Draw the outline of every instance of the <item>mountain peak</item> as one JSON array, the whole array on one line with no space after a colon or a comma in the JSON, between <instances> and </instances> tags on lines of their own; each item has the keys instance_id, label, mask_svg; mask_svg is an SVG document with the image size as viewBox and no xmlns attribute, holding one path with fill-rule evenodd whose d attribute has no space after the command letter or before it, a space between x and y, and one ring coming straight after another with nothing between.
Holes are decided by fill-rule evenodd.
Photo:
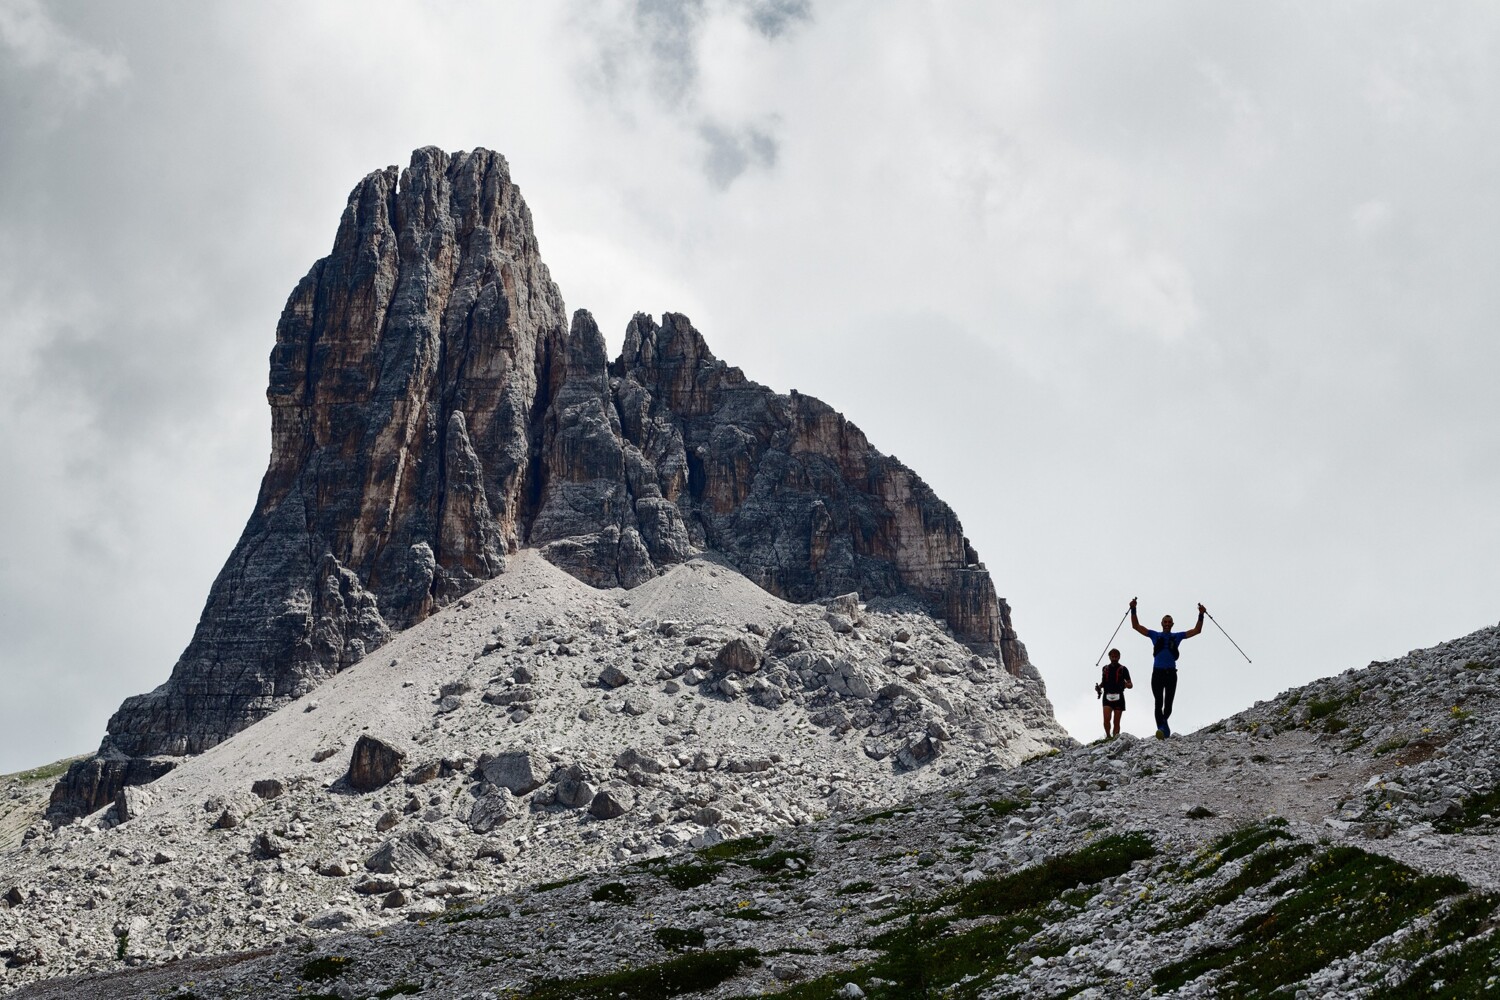
<instances>
[{"instance_id":1,"label":"mountain peak","mask_svg":"<svg viewBox=\"0 0 1500 1000\"><path fill-rule=\"evenodd\" d=\"M284 306L270 360L271 456L254 511L212 589L195 634L164 685L121 705L97 756L74 767L56 789L52 815L60 820L99 808L125 785L155 778L182 756L205 751L366 656L386 640L504 572L509 556L526 546L590 585L634 587L703 552L717 553L759 586L790 601L807 602L856 591L866 598L913 597L980 653L998 658L1014 674L1033 673L991 581L950 509L909 468L875 450L855 426L816 398L777 394L717 359L686 315L634 316L620 358L610 365L598 326L585 310L569 319L541 256L529 212L502 156L485 149L450 154L430 146L414 152L407 167L371 172L351 192L330 254L313 265Z\"/></svg>"}]
</instances>

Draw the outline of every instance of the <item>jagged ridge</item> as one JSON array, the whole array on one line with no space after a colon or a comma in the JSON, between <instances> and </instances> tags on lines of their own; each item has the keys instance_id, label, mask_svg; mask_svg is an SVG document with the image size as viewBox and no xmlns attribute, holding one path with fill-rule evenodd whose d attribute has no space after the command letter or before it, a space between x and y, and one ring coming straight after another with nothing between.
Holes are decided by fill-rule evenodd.
<instances>
[{"instance_id":1,"label":"jagged ridge","mask_svg":"<svg viewBox=\"0 0 1500 1000\"><path fill-rule=\"evenodd\" d=\"M200 753L253 723L504 569L507 554L531 544L572 574L600 586L633 586L705 549L714 549L771 593L799 602L857 589L866 597L913 595L980 651L998 655L1012 673L1032 672L1003 603L952 511L908 468L872 448L861 432L826 404L801 394L778 395L715 358L686 316L634 317L620 358L611 365L593 317L580 311L568 330L562 298L540 258L532 220L502 156L483 149L452 155L430 148L415 151L405 172L392 167L368 175L350 195L331 254L314 265L284 307L271 359L272 454L254 512L211 591L195 634L164 685L126 701L111 719L98 756L74 766L53 793L52 816L60 820L100 808L123 786L155 780L182 755Z\"/></svg>"}]
</instances>

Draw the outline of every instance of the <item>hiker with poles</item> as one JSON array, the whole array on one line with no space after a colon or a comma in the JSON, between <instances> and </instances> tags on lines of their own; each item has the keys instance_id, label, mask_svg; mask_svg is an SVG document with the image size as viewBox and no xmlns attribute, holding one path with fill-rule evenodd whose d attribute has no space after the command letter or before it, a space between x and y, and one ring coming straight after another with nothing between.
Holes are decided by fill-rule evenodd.
<instances>
[{"instance_id":1,"label":"hiker with poles","mask_svg":"<svg viewBox=\"0 0 1500 1000\"><path fill-rule=\"evenodd\" d=\"M1198 604L1199 617L1196 626L1187 632L1172 632L1173 620L1170 615L1162 617L1162 631L1148 630L1141 626L1137 617L1137 599L1131 598L1126 614L1117 624L1106 645L1110 660L1094 690L1104 699L1104 722L1106 738L1119 735L1120 714L1124 708L1123 689L1133 687L1127 667L1119 663L1120 651L1109 647L1128 616L1134 629L1152 640L1154 657L1151 683L1154 698L1158 740L1171 736L1168 720L1171 714L1177 681L1178 646L1182 640L1202 633L1205 615L1212 622L1248 663L1253 662L1202 604ZM1118 694L1118 701L1110 698L1111 693ZM1095 667L1105 658L1102 652Z\"/></svg>"},{"instance_id":2,"label":"hiker with poles","mask_svg":"<svg viewBox=\"0 0 1500 1000\"><path fill-rule=\"evenodd\" d=\"M1136 598L1132 598L1129 605L1130 620L1134 630L1152 640L1154 657L1151 685L1155 704L1155 719L1157 727L1157 738L1162 739L1170 737L1169 719L1177 685L1177 665L1180 641L1199 635L1203 628L1206 609L1202 603L1198 603L1198 620L1193 628L1185 632L1172 632L1173 618L1168 614L1161 619L1161 631L1145 629L1137 618Z\"/></svg>"},{"instance_id":3,"label":"hiker with poles","mask_svg":"<svg viewBox=\"0 0 1500 1000\"><path fill-rule=\"evenodd\" d=\"M1125 707L1124 689L1134 688L1128 668L1120 662L1120 651L1112 648L1108 650L1109 663L1103 667L1100 683L1095 686L1096 694L1102 697L1104 731L1106 739L1119 736L1121 717Z\"/></svg>"}]
</instances>

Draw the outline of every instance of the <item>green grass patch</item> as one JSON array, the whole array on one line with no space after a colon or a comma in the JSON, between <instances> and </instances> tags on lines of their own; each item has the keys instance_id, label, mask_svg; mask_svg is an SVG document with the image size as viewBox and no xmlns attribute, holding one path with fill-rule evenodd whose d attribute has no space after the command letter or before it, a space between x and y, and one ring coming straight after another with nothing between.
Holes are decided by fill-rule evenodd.
<instances>
[{"instance_id":1,"label":"green grass patch","mask_svg":"<svg viewBox=\"0 0 1500 1000\"><path fill-rule=\"evenodd\" d=\"M1133 832L1105 838L1076 852L1049 859L1037 865L999 877L979 880L966 886L949 890L929 901L924 908L928 913L951 905L959 916L968 917L1003 914L1045 904L1075 886L1093 884L1126 872L1132 863L1155 856L1154 846L1145 834Z\"/></svg>"},{"instance_id":2,"label":"green grass patch","mask_svg":"<svg viewBox=\"0 0 1500 1000\"><path fill-rule=\"evenodd\" d=\"M1290 839L1290 835L1286 832L1287 822L1284 818L1276 817L1267 820L1242 826L1219 837L1203 852L1203 859L1187 871L1188 878L1199 879L1212 875L1225 865L1250 855L1260 847L1273 841Z\"/></svg>"},{"instance_id":3,"label":"green grass patch","mask_svg":"<svg viewBox=\"0 0 1500 1000\"><path fill-rule=\"evenodd\" d=\"M600 886L594 890L590 897L593 902L606 902L626 906L634 904L636 900L636 895L630 888L622 883L612 882Z\"/></svg>"},{"instance_id":4,"label":"green grass patch","mask_svg":"<svg viewBox=\"0 0 1500 1000\"><path fill-rule=\"evenodd\" d=\"M535 982L527 995L529 1000L658 1000L712 989L736 975L744 967L758 964L760 955L753 949L729 949L688 953L661 963L594 976L565 979L546 979Z\"/></svg>"},{"instance_id":5,"label":"green grass patch","mask_svg":"<svg viewBox=\"0 0 1500 1000\"><path fill-rule=\"evenodd\" d=\"M760 856L737 859L734 863L767 875L781 875L805 877L809 874L809 867L812 857L811 853L805 850L783 850Z\"/></svg>"},{"instance_id":6,"label":"green grass patch","mask_svg":"<svg viewBox=\"0 0 1500 1000\"><path fill-rule=\"evenodd\" d=\"M862 825L871 824L915 811L915 806L901 806L865 815L853 821Z\"/></svg>"},{"instance_id":7,"label":"green grass patch","mask_svg":"<svg viewBox=\"0 0 1500 1000\"><path fill-rule=\"evenodd\" d=\"M55 779L63 775L74 762L84 759L83 757L72 757L49 764L3 777L12 777L24 783L31 783Z\"/></svg>"},{"instance_id":8,"label":"green grass patch","mask_svg":"<svg viewBox=\"0 0 1500 1000\"><path fill-rule=\"evenodd\" d=\"M1475 936L1485 929L1500 902L1500 894L1472 892L1452 901L1432 921L1397 945L1388 948L1381 957L1388 962L1404 961L1417 962L1448 946Z\"/></svg>"},{"instance_id":9,"label":"green grass patch","mask_svg":"<svg viewBox=\"0 0 1500 1000\"><path fill-rule=\"evenodd\" d=\"M552 891L585 881L589 876L586 874L579 875L560 880L542 883L537 885L533 888L533 892L539 893Z\"/></svg>"},{"instance_id":10,"label":"green grass patch","mask_svg":"<svg viewBox=\"0 0 1500 1000\"><path fill-rule=\"evenodd\" d=\"M1488 914L1478 915L1486 904L1494 906L1494 896L1484 896L1469 909L1464 919L1472 922L1467 931L1461 928L1457 919L1449 929L1452 942L1464 941L1458 946L1420 962L1409 976L1399 984L1376 989L1369 995L1372 1000L1446 1000L1453 997L1500 997L1500 938Z\"/></svg>"},{"instance_id":11,"label":"green grass patch","mask_svg":"<svg viewBox=\"0 0 1500 1000\"><path fill-rule=\"evenodd\" d=\"M704 848L696 852L698 856L707 860L718 861L733 860L748 854L753 854L763 851L773 843L773 838L770 834L725 841L719 844Z\"/></svg>"},{"instance_id":12,"label":"green grass patch","mask_svg":"<svg viewBox=\"0 0 1500 1000\"><path fill-rule=\"evenodd\" d=\"M1025 807L1028 803L1022 799L1008 798L1000 798L982 804L981 809L994 818L1001 818L1009 815Z\"/></svg>"},{"instance_id":13,"label":"green grass patch","mask_svg":"<svg viewBox=\"0 0 1500 1000\"><path fill-rule=\"evenodd\" d=\"M754 907L737 907L724 913L726 918L750 921L762 921L775 919L774 915Z\"/></svg>"},{"instance_id":14,"label":"green grass patch","mask_svg":"<svg viewBox=\"0 0 1500 1000\"><path fill-rule=\"evenodd\" d=\"M806 878L810 873L811 852L799 848L759 854L775 842L772 836L764 835L728 841L696 852L694 859L675 865L661 864L658 859L644 866L655 871L672 886L680 891L698 887L712 881L731 864L753 870L768 878ZM788 860L797 862L788 868Z\"/></svg>"},{"instance_id":15,"label":"green grass patch","mask_svg":"<svg viewBox=\"0 0 1500 1000\"><path fill-rule=\"evenodd\" d=\"M1454 877L1425 875L1395 861L1343 845L1317 854L1269 911L1256 914L1239 924L1228 947L1205 949L1153 972L1153 984L1162 992L1174 990L1207 974L1213 977L1212 995L1230 1000L1293 995L1306 977L1343 957L1366 948L1424 914L1445 899L1466 891L1468 886ZM1269 864L1273 855L1308 846L1296 845L1290 848L1274 847L1257 853L1246 866L1247 872L1264 859L1271 869L1270 878L1286 870L1283 864Z\"/></svg>"},{"instance_id":16,"label":"green grass patch","mask_svg":"<svg viewBox=\"0 0 1500 1000\"><path fill-rule=\"evenodd\" d=\"M306 981L317 982L330 981L336 979L342 975L352 963L352 959L342 956L325 956L307 961L300 970L301 978Z\"/></svg>"},{"instance_id":17,"label":"green grass patch","mask_svg":"<svg viewBox=\"0 0 1500 1000\"><path fill-rule=\"evenodd\" d=\"M1349 694L1323 699L1314 698L1309 700L1307 704L1309 720L1314 721L1332 716L1341 708L1354 701L1358 698L1358 691Z\"/></svg>"},{"instance_id":18,"label":"green grass patch","mask_svg":"<svg viewBox=\"0 0 1500 1000\"><path fill-rule=\"evenodd\" d=\"M1438 817L1432 820L1434 828L1442 832L1453 833L1462 832L1473 828L1493 824L1495 815L1500 815L1500 787L1484 793L1461 800L1462 811L1456 816L1448 817Z\"/></svg>"},{"instance_id":19,"label":"green grass patch","mask_svg":"<svg viewBox=\"0 0 1500 1000\"><path fill-rule=\"evenodd\" d=\"M884 953L875 960L814 979L771 995L789 1000L832 1000L847 982L856 982L871 998L945 997L954 1000L972 1000L984 993L998 975L1019 971L1037 951L1027 951L1027 943L1057 915L1048 908L1081 905L1091 894L1082 889L1127 872L1133 862L1155 856L1155 847L1145 834L1131 833L1107 838L1071 854L1060 856L1023 870L946 891L909 909L903 924L878 935L865 946ZM959 919L984 921L954 933L952 924Z\"/></svg>"},{"instance_id":20,"label":"green grass patch","mask_svg":"<svg viewBox=\"0 0 1500 1000\"><path fill-rule=\"evenodd\" d=\"M477 919L493 918L497 914L489 913L479 907L458 906L445 912L437 918L439 922L446 924L455 924Z\"/></svg>"},{"instance_id":21,"label":"green grass patch","mask_svg":"<svg viewBox=\"0 0 1500 1000\"><path fill-rule=\"evenodd\" d=\"M700 929L690 928L686 929L667 926L659 928L653 932L653 936L659 945L668 951L681 953L694 949L701 949L705 943L705 933Z\"/></svg>"},{"instance_id":22,"label":"green grass patch","mask_svg":"<svg viewBox=\"0 0 1500 1000\"><path fill-rule=\"evenodd\" d=\"M721 863L686 862L682 864L666 867L661 872L663 879L674 888L682 891L700 886L712 881L724 870L725 865Z\"/></svg>"},{"instance_id":23,"label":"green grass patch","mask_svg":"<svg viewBox=\"0 0 1500 1000\"><path fill-rule=\"evenodd\" d=\"M1196 897L1193 902L1154 928L1155 932L1186 927L1200 920L1211 911L1236 899L1253 889L1266 885L1287 874L1301 861L1314 853L1314 848L1306 843L1274 847L1254 854L1239 872L1220 886L1209 889Z\"/></svg>"}]
</instances>

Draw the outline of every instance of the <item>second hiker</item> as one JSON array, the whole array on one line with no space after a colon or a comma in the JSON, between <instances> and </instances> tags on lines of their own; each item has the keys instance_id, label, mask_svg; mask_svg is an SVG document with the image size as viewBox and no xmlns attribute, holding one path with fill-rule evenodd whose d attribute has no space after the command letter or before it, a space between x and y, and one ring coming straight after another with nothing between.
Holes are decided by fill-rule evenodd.
<instances>
[{"instance_id":1,"label":"second hiker","mask_svg":"<svg viewBox=\"0 0 1500 1000\"><path fill-rule=\"evenodd\" d=\"M1158 738L1166 738L1171 735L1168 721L1171 714L1177 683L1178 648L1181 641L1201 633L1206 609L1202 603L1198 604L1198 620L1193 628L1185 632L1172 632L1173 620L1169 614L1161 618L1161 631L1145 629L1139 622L1137 615L1137 601L1133 597L1129 604L1131 624L1134 630L1152 640L1154 658L1151 684L1155 703L1155 718Z\"/></svg>"},{"instance_id":2,"label":"second hiker","mask_svg":"<svg viewBox=\"0 0 1500 1000\"><path fill-rule=\"evenodd\" d=\"M1103 710L1103 721L1105 737L1110 738L1119 735L1121 716L1125 708L1124 690L1133 686L1128 668L1120 662L1120 653L1118 649L1109 649L1109 662L1104 665L1100 683L1096 685L1096 692L1102 694Z\"/></svg>"}]
</instances>

